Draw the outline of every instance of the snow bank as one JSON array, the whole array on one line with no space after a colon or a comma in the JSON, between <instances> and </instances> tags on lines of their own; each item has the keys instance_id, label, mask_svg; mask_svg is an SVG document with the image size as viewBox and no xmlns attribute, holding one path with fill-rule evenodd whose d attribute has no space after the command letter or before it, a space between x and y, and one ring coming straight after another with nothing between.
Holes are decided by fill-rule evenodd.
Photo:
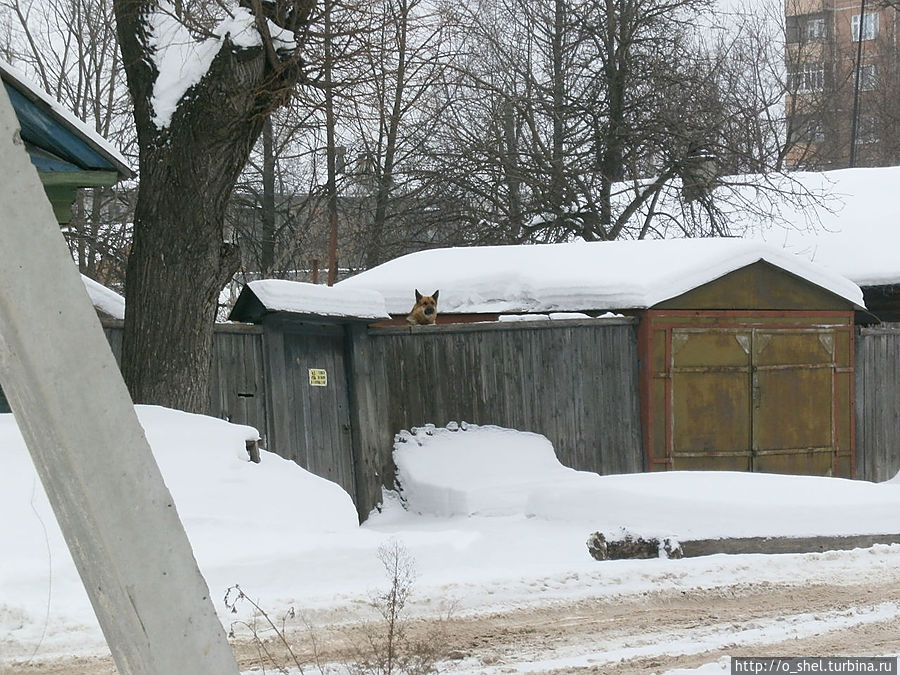
<instances>
[{"instance_id":1,"label":"snow bank","mask_svg":"<svg viewBox=\"0 0 900 675\"><path fill-rule=\"evenodd\" d=\"M900 512L900 483L873 484L833 479L737 474L652 474L602 477L569 470L559 463L548 440L538 435L493 427L457 426L457 431L427 427L399 436L396 451L407 509L394 496L360 528L350 499L338 486L306 472L295 464L262 451L262 464L249 463L244 445L257 431L215 419L159 408L138 406L138 413L225 627L234 619L251 620L249 613L232 616L221 602L225 589L237 583L272 613L293 606L333 623L369 618L371 591L385 583L377 548L396 538L416 557L416 591L411 609L431 616L444 598L463 611L491 612L557 601L748 583L876 584L900 562L899 546L882 546L864 551L788 556L712 556L697 559L621 561L599 564L588 555L584 539L596 529L668 529L679 535L778 534L792 528L802 533L827 527L849 535L896 529ZM12 415L0 415L0 547L0 668L17 659L104 653L103 638ZM457 512L462 515L443 517L431 514Z\"/></svg>"},{"instance_id":2,"label":"snow bank","mask_svg":"<svg viewBox=\"0 0 900 675\"><path fill-rule=\"evenodd\" d=\"M674 536L680 540L714 538L766 536L832 536L858 534L897 534L900 529L900 486L826 477L800 476L731 472L681 472L675 471L633 475L602 476L596 485L583 485L566 492L541 491L533 506L535 512L549 518L570 518L577 514L592 516L599 530L612 537L624 530L647 536Z\"/></svg>"},{"instance_id":3,"label":"snow bank","mask_svg":"<svg viewBox=\"0 0 900 675\"><path fill-rule=\"evenodd\" d=\"M137 406L138 414L155 456L199 560L221 558L225 547L251 550L255 547L265 548L274 531L285 537L303 537L319 533L352 531L358 528L358 517L350 496L336 484L307 471L295 463L272 453L261 451L262 461L258 464L250 463L245 441L260 438L255 428L228 423L219 419L151 406Z\"/></svg>"},{"instance_id":4,"label":"snow bank","mask_svg":"<svg viewBox=\"0 0 900 675\"><path fill-rule=\"evenodd\" d=\"M394 455L402 496L409 511L445 517L456 515L502 516L515 514L584 525L585 532L598 530L615 539L624 531L640 536L685 539L764 536L799 536L869 534L894 534L900 532L900 482L873 483L834 478L727 472L670 472L602 476L565 467L556 458L552 444L543 436L496 427L471 425L438 429L431 425L400 434L395 438Z\"/></svg>"},{"instance_id":5,"label":"snow bank","mask_svg":"<svg viewBox=\"0 0 900 675\"><path fill-rule=\"evenodd\" d=\"M544 490L565 491L585 481L592 482L597 476L564 467L558 460L552 445L544 436L492 426L463 425L436 428L432 425L402 432L395 437L394 456L401 493L407 508L415 512L440 516L471 515L491 516L520 514L533 515L531 503Z\"/></svg>"},{"instance_id":6,"label":"snow bank","mask_svg":"<svg viewBox=\"0 0 900 675\"><path fill-rule=\"evenodd\" d=\"M250 463L245 441L258 438L257 430L212 418L156 407L137 406L138 415L192 545L195 556L219 608L223 589L235 583L246 583L255 590L270 580L276 590L289 588L291 577L310 575L310 569L299 568L303 554L311 550L332 550L336 539L359 538L358 518L351 499L339 486L306 471L294 463L262 450L262 463ZM40 644L44 653L89 653L103 650L102 637L68 549L12 414L1 414L0 423L0 541L4 552L0 565L0 658L29 658Z\"/></svg>"},{"instance_id":7,"label":"snow bank","mask_svg":"<svg viewBox=\"0 0 900 675\"><path fill-rule=\"evenodd\" d=\"M201 566L257 556L274 537L308 537L315 534L356 530L359 526L355 508L347 494L335 484L311 474L294 463L262 450L262 463L250 463L245 441L259 437L255 429L207 417L152 406L137 406L138 415ZM0 419L0 512L7 515L0 520L0 541L6 546L15 541L15 555L4 556L0 571L0 597L4 603L13 603L20 592L27 596L32 585L43 586L49 558L53 567L54 579L73 579L78 587L74 565L12 414L1 414Z\"/></svg>"},{"instance_id":8,"label":"snow bank","mask_svg":"<svg viewBox=\"0 0 900 675\"><path fill-rule=\"evenodd\" d=\"M439 311L458 313L537 313L646 308L682 294L762 259L862 307L863 297L859 287L840 275L769 245L757 241L723 238L685 239L569 243L561 244L467 247L426 250L400 257L338 283L339 289L375 289L384 296L388 311L393 314L408 313L414 288L440 289Z\"/></svg>"}]
</instances>

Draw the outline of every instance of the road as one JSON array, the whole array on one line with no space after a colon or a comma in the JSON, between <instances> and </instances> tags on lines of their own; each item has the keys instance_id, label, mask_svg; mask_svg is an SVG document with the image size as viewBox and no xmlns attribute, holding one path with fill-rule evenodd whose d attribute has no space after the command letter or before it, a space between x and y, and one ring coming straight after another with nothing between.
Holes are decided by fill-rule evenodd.
<instances>
[{"instance_id":1,"label":"road","mask_svg":"<svg viewBox=\"0 0 900 675\"><path fill-rule=\"evenodd\" d=\"M648 675L678 668L692 668L731 656L855 656L900 654L900 569L888 569L883 580L873 584L821 585L744 584L709 589L677 590L558 603L497 613L412 620L403 625L407 642L419 644L419 654L440 653L439 672L456 673L602 673L606 675ZM286 622L288 638L306 673L319 672L315 664L358 662L371 638L381 639L376 624L349 623L305 627L298 616ZM116 673L108 656L35 662L0 669L2 674L103 675ZM259 647L244 628L233 641L243 671L251 670L262 663ZM291 659L260 621L257 628L279 664L290 665ZM267 662L265 672L273 672L272 662Z\"/></svg>"}]
</instances>

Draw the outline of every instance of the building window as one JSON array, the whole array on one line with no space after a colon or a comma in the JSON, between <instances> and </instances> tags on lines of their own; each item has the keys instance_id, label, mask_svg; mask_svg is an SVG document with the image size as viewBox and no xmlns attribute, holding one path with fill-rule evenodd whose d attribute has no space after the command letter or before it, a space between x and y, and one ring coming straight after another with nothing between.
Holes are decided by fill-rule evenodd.
<instances>
[{"instance_id":1,"label":"building window","mask_svg":"<svg viewBox=\"0 0 900 675\"><path fill-rule=\"evenodd\" d=\"M795 143L804 144L823 143L826 138L824 124L822 120L816 119L803 115L794 118L793 128L791 131L791 140Z\"/></svg>"},{"instance_id":2,"label":"building window","mask_svg":"<svg viewBox=\"0 0 900 675\"><path fill-rule=\"evenodd\" d=\"M788 91L802 93L806 92L821 91L824 87L824 68L823 64L812 63L810 64L803 64L798 68L788 71L787 84Z\"/></svg>"},{"instance_id":3,"label":"building window","mask_svg":"<svg viewBox=\"0 0 900 675\"><path fill-rule=\"evenodd\" d=\"M825 132L823 123L819 121L810 120L807 124L805 138L805 140L810 143L821 143L825 141Z\"/></svg>"},{"instance_id":4,"label":"building window","mask_svg":"<svg viewBox=\"0 0 900 675\"><path fill-rule=\"evenodd\" d=\"M806 37L809 42L821 42L825 40L826 36L826 26L824 18L810 18L806 24Z\"/></svg>"},{"instance_id":5,"label":"building window","mask_svg":"<svg viewBox=\"0 0 900 675\"><path fill-rule=\"evenodd\" d=\"M787 16L785 25L786 37L786 42L789 44L794 44L800 42L800 30L799 17L795 16Z\"/></svg>"},{"instance_id":6,"label":"building window","mask_svg":"<svg viewBox=\"0 0 900 675\"><path fill-rule=\"evenodd\" d=\"M860 90L865 91L870 91L877 88L877 73L875 64L862 64L860 67L859 79L860 77Z\"/></svg>"},{"instance_id":7,"label":"building window","mask_svg":"<svg viewBox=\"0 0 900 675\"><path fill-rule=\"evenodd\" d=\"M790 44L795 44L803 41L810 42L822 42L826 40L826 19L819 15L792 15L785 17L786 41Z\"/></svg>"},{"instance_id":8,"label":"building window","mask_svg":"<svg viewBox=\"0 0 900 675\"><path fill-rule=\"evenodd\" d=\"M878 12L868 12L864 16L862 31L862 40L872 40L876 38L878 31ZM851 40L855 42L859 41L860 29L860 14L852 15L851 24Z\"/></svg>"},{"instance_id":9,"label":"building window","mask_svg":"<svg viewBox=\"0 0 900 675\"><path fill-rule=\"evenodd\" d=\"M873 143L877 141L876 130L876 120L874 115L860 115L858 120L857 137L857 143Z\"/></svg>"}]
</instances>

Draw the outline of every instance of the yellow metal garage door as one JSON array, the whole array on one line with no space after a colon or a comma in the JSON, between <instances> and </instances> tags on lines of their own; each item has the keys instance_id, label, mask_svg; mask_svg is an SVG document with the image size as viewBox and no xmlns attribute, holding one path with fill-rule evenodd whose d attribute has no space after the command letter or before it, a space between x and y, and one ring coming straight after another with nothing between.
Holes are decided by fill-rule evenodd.
<instances>
[{"instance_id":1,"label":"yellow metal garage door","mask_svg":"<svg viewBox=\"0 0 900 675\"><path fill-rule=\"evenodd\" d=\"M672 328L668 335L671 341L668 377L671 383L667 405L667 444L671 469L735 470L824 475L850 475L850 355L848 331L831 326L819 327L757 328Z\"/></svg>"}]
</instances>

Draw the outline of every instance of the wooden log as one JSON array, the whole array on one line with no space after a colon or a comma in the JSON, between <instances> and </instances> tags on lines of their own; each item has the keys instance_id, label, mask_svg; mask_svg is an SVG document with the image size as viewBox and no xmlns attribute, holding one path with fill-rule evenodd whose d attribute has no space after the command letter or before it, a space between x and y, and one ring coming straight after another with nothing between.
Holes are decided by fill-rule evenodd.
<instances>
[{"instance_id":1,"label":"wooden log","mask_svg":"<svg viewBox=\"0 0 900 675\"><path fill-rule=\"evenodd\" d=\"M247 440L246 443L246 448L249 456L252 462L256 463L260 463L261 461L259 446L259 440Z\"/></svg>"},{"instance_id":2,"label":"wooden log","mask_svg":"<svg viewBox=\"0 0 900 675\"><path fill-rule=\"evenodd\" d=\"M625 534L619 538L609 539L599 532L594 532L588 539L587 544L590 555L598 560L696 557L719 554L798 554L872 547L881 544L885 545L900 544L900 534L881 534L834 536L782 537L750 537L688 540L676 541L672 539L643 538Z\"/></svg>"},{"instance_id":3,"label":"wooden log","mask_svg":"<svg viewBox=\"0 0 900 675\"><path fill-rule=\"evenodd\" d=\"M682 541L681 544L685 557L695 557L722 553L731 554L750 554L754 553L771 554L790 554L820 552L835 550L851 550L857 548L867 548L880 544L900 544L900 534L876 534L870 535L787 537L753 537L697 540Z\"/></svg>"}]
</instances>

